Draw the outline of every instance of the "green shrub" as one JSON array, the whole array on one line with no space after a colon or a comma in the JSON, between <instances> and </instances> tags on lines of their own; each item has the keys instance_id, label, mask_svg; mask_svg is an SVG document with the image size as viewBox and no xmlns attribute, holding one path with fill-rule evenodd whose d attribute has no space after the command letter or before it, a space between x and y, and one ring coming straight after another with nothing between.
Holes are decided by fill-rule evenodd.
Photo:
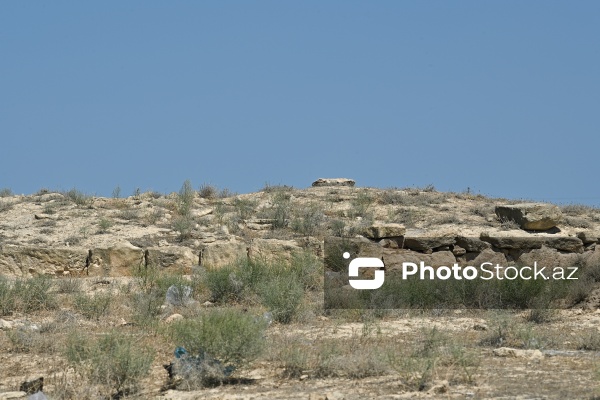
<instances>
[{"instance_id":1,"label":"green shrub","mask_svg":"<svg viewBox=\"0 0 600 400\"><path fill-rule=\"evenodd\" d=\"M206 272L206 285L210 292L212 301L217 302L238 301L242 299L242 294L245 286L239 275L240 275L240 269L233 266L225 266L218 269L211 269Z\"/></svg>"},{"instance_id":2,"label":"green shrub","mask_svg":"<svg viewBox=\"0 0 600 400\"><path fill-rule=\"evenodd\" d=\"M109 229L113 226L113 221L107 218L104 218L104 217L100 219L98 223L98 233L107 233Z\"/></svg>"},{"instance_id":3,"label":"green shrub","mask_svg":"<svg viewBox=\"0 0 600 400\"><path fill-rule=\"evenodd\" d=\"M192 233L194 226L194 221L192 215L188 213L189 214L182 215L174 219L172 225L172 229L179 233L179 240L181 241L192 237Z\"/></svg>"},{"instance_id":4,"label":"green shrub","mask_svg":"<svg viewBox=\"0 0 600 400\"><path fill-rule=\"evenodd\" d=\"M24 313L42 310L49 310L57 308L58 304L55 293L50 290L53 288L53 283L52 279L44 275L40 275L29 279L15 281L13 288L15 298L17 302L18 309Z\"/></svg>"},{"instance_id":5,"label":"green shrub","mask_svg":"<svg viewBox=\"0 0 600 400\"><path fill-rule=\"evenodd\" d=\"M190 214L195 196L195 192L190 181L186 180L183 184L178 194L178 211L180 215L184 216Z\"/></svg>"},{"instance_id":6,"label":"green shrub","mask_svg":"<svg viewBox=\"0 0 600 400\"><path fill-rule=\"evenodd\" d=\"M80 206L86 206L90 204L92 200L92 197L74 188L70 190L62 193L67 199L71 201Z\"/></svg>"},{"instance_id":7,"label":"green shrub","mask_svg":"<svg viewBox=\"0 0 600 400\"><path fill-rule=\"evenodd\" d=\"M276 190L272 198L272 204L270 209L267 214L267 218L273 219L273 225L272 225L274 229L282 229L287 227L290 218L291 210L291 195L287 191L281 190Z\"/></svg>"},{"instance_id":8,"label":"green shrub","mask_svg":"<svg viewBox=\"0 0 600 400\"><path fill-rule=\"evenodd\" d=\"M94 293L93 297L85 294L79 294L74 297L74 306L76 310L82 313L86 318L98 320L101 316L107 315L110 309L113 299L113 295L111 292L101 293Z\"/></svg>"},{"instance_id":9,"label":"green shrub","mask_svg":"<svg viewBox=\"0 0 600 400\"><path fill-rule=\"evenodd\" d=\"M77 278L66 278L62 279L58 279L56 282L57 292L62 294L77 293L81 291L82 287L82 281Z\"/></svg>"},{"instance_id":10,"label":"green shrub","mask_svg":"<svg viewBox=\"0 0 600 400\"><path fill-rule=\"evenodd\" d=\"M16 299L12 283L2 276L0 276L0 315L8 315L12 314L15 310L16 303Z\"/></svg>"},{"instance_id":11,"label":"green shrub","mask_svg":"<svg viewBox=\"0 0 600 400\"><path fill-rule=\"evenodd\" d=\"M297 213L296 218L292 222L292 229L296 232L306 236L313 236L318 233L325 218L323 213L318 206L314 204L303 208Z\"/></svg>"},{"instance_id":12,"label":"green shrub","mask_svg":"<svg viewBox=\"0 0 600 400\"><path fill-rule=\"evenodd\" d=\"M219 194L218 190L215 186L207 184L202 184L199 191L199 196L202 198L209 199L213 199L217 198Z\"/></svg>"},{"instance_id":13,"label":"green shrub","mask_svg":"<svg viewBox=\"0 0 600 400\"><path fill-rule=\"evenodd\" d=\"M257 205L256 201L249 199L243 199L238 197L234 201L234 205L238 214L239 218L243 220L246 220L250 218L254 212Z\"/></svg>"},{"instance_id":14,"label":"green shrub","mask_svg":"<svg viewBox=\"0 0 600 400\"><path fill-rule=\"evenodd\" d=\"M260 290L260 295L262 303L271 311L274 320L281 323L290 323L296 314L303 297L304 292L302 285L293 274L284 274L272 277L271 279L265 280Z\"/></svg>"},{"instance_id":15,"label":"green shrub","mask_svg":"<svg viewBox=\"0 0 600 400\"><path fill-rule=\"evenodd\" d=\"M233 309L211 309L194 319L188 319L177 321L169 327L169 335L177 346L183 346L191 355L200 355L204 352L226 364L232 363L238 367L253 360L260 355L264 348L265 344L264 332L267 326L264 319L255 317L248 313Z\"/></svg>"},{"instance_id":16,"label":"green shrub","mask_svg":"<svg viewBox=\"0 0 600 400\"><path fill-rule=\"evenodd\" d=\"M140 380L148 374L155 355L147 347L140 345L138 339L131 337L119 332L111 332L95 340L81 332L74 332L68 337L65 353L67 359L86 375L90 380L107 386L114 396L121 397L126 393L134 392L137 388Z\"/></svg>"},{"instance_id":17,"label":"green shrub","mask_svg":"<svg viewBox=\"0 0 600 400\"><path fill-rule=\"evenodd\" d=\"M9 197L13 195L13 193L11 189L9 188L4 188L0 189L0 197Z\"/></svg>"}]
</instances>

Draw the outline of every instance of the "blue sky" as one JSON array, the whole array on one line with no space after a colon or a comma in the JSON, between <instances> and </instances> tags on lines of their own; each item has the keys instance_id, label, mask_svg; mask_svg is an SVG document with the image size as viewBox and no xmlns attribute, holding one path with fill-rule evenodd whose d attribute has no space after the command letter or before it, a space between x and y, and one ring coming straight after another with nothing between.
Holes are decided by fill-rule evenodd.
<instances>
[{"instance_id":1,"label":"blue sky","mask_svg":"<svg viewBox=\"0 0 600 400\"><path fill-rule=\"evenodd\" d=\"M8 187L17 193L32 193L43 187L66 190L75 187L83 191L108 196L118 184L127 196L135 189L176 192L187 178L197 187L204 182L239 192L257 191L267 183L306 187L318 177L351 177L361 186L394 187L435 185L439 190L461 191L468 188L487 195L600 205L600 187L597 183L600 123L600 2L594 1L211 1L1 2L0 7L0 187Z\"/></svg>"}]
</instances>

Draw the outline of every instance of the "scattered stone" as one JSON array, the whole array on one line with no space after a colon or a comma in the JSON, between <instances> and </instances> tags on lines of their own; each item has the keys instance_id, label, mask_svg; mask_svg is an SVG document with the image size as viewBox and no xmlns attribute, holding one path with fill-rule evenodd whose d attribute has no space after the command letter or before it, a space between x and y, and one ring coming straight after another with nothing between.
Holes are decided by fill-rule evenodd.
<instances>
[{"instance_id":1,"label":"scattered stone","mask_svg":"<svg viewBox=\"0 0 600 400\"><path fill-rule=\"evenodd\" d=\"M562 213L559 208L555 205L543 203L519 203L521 204L496 206L495 211L497 216L502 220L514 220L522 229L529 230L547 230L557 226L562 220Z\"/></svg>"},{"instance_id":2,"label":"scattered stone","mask_svg":"<svg viewBox=\"0 0 600 400\"><path fill-rule=\"evenodd\" d=\"M525 358L535 360L539 360L544 358L544 354L538 349L532 350L528 350L518 349L506 347L502 347L493 350L493 354L498 357L517 358Z\"/></svg>"},{"instance_id":3,"label":"scattered stone","mask_svg":"<svg viewBox=\"0 0 600 400\"><path fill-rule=\"evenodd\" d=\"M8 392L0 393L0 400L22 399L27 397L27 393L22 391L11 391L13 392Z\"/></svg>"},{"instance_id":4,"label":"scattered stone","mask_svg":"<svg viewBox=\"0 0 600 400\"><path fill-rule=\"evenodd\" d=\"M175 313L166 318L165 321L168 325L169 324L176 321L184 319L183 315L176 313Z\"/></svg>"},{"instance_id":5,"label":"scattered stone","mask_svg":"<svg viewBox=\"0 0 600 400\"><path fill-rule=\"evenodd\" d=\"M355 181L351 179L345 178L320 178L315 181L312 184L313 187L336 186L344 186L351 187L355 186Z\"/></svg>"},{"instance_id":6,"label":"scattered stone","mask_svg":"<svg viewBox=\"0 0 600 400\"><path fill-rule=\"evenodd\" d=\"M449 388L449 384L448 381L444 380L440 382L435 384L430 388L428 392L430 393L437 394L442 394L447 393Z\"/></svg>"},{"instance_id":7,"label":"scattered stone","mask_svg":"<svg viewBox=\"0 0 600 400\"><path fill-rule=\"evenodd\" d=\"M465 255L467 251L462 247L455 244L452 249L452 253L457 257Z\"/></svg>"},{"instance_id":8,"label":"scattered stone","mask_svg":"<svg viewBox=\"0 0 600 400\"><path fill-rule=\"evenodd\" d=\"M577 237L586 245L599 242L598 241L600 236L600 232L599 232L583 231L585 232L581 232L577 233Z\"/></svg>"},{"instance_id":9,"label":"scattered stone","mask_svg":"<svg viewBox=\"0 0 600 400\"><path fill-rule=\"evenodd\" d=\"M207 307L213 307L214 305L214 303L209 301L204 301L206 302L202 303L202 306Z\"/></svg>"},{"instance_id":10,"label":"scattered stone","mask_svg":"<svg viewBox=\"0 0 600 400\"><path fill-rule=\"evenodd\" d=\"M0 319L0 330L10 330L13 328L13 324L11 321L7 321L3 319Z\"/></svg>"},{"instance_id":11,"label":"scattered stone","mask_svg":"<svg viewBox=\"0 0 600 400\"><path fill-rule=\"evenodd\" d=\"M485 324L477 323L473 325L473 329L477 331L486 331L488 330L488 326Z\"/></svg>"},{"instance_id":12,"label":"scattered stone","mask_svg":"<svg viewBox=\"0 0 600 400\"><path fill-rule=\"evenodd\" d=\"M365 229L364 236L365 236L371 239L376 239L391 238L400 237L404 235L406 231L405 226L400 224L394 223L375 223Z\"/></svg>"},{"instance_id":13,"label":"scattered stone","mask_svg":"<svg viewBox=\"0 0 600 400\"><path fill-rule=\"evenodd\" d=\"M303 374L305 375L301 375L299 379L302 381L308 379L309 375Z\"/></svg>"},{"instance_id":14,"label":"scattered stone","mask_svg":"<svg viewBox=\"0 0 600 400\"><path fill-rule=\"evenodd\" d=\"M34 218L37 220L46 220L55 219L52 216L45 214L34 214Z\"/></svg>"}]
</instances>

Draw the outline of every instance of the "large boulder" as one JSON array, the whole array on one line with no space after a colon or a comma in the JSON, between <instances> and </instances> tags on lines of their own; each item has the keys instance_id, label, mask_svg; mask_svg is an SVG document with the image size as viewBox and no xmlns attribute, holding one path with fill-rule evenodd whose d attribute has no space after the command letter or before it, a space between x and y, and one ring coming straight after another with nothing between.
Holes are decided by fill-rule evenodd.
<instances>
[{"instance_id":1,"label":"large boulder","mask_svg":"<svg viewBox=\"0 0 600 400\"><path fill-rule=\"evenodd\" d=\"M364 236L376 240L386 238L391 238L400 237L404 235L406 231L405 226L400 224L394 223L375 223L365 229Z\"/></svg>"},{"instance_id":2,"label":"large boulder","mask_svg":"<svg viewBox=\"0 0 600 400\"><path fill-rule=\"evenodd\" d=\"M598 242L600 237L600 232L596 231L585 231L577 233L577 237L582 240L582 242L586 245L587 245Z\"/></svg>"},{"instance_id":3,"label":"large boulder","mask_svg":"<svg viewBox=\"0 0 600 400\"><path fill-rule=\"evenodd\" d=\"M547 230L557 226L562 220L562 213L559 208L555 205L543 203L520 203L520 204L496 206L495 211L497 216L502 220L514 220L522 229L529 230Z\"/></svg>"},{"instance_id":4,"label":"large boulder","mask_svg":"<svg viewBox=\"0 0 600 400\"><path fill-rule=\"evenodd\" d=\"M409 262L419 265L420 262L424 262L426 265L434 268L442 266L447 266L452 267L457 261L455 257L451 251L440 251L429 254L425 254L409 250L401 249L397 250L385 249L382 256L386 269L395 270L402 270L402 263Z\"/></svg>"},{"instance_id":5,"label":"large boulder","mask_svg":"<svg viewBox=\"0 0 600 400\"><path fill-rule=\"evenodd\" d=\"M448 247L455 243L455 236L414 236L411 234L407 234L404 239L403 247L407 249L425 253L432 253L436 249Z\"/></svg>"},{"instance_id":6,"label":"large boulder","mask_svg":"<svg viewBox=\"0 0 600 400\"><path fill-rule=\"evenodd\" d=\"M455 238L455 244L463 248L468 252L481 252L486 249L491 248L491 244L476 237L471 237L459 236Z\"/></svg>"},{"instance_id":7,"label":"large boulder","mask_svg":"<svg viewBox=\"0 0 600 400\"><path fill-rule=\"evenodd\" d=\"M515 231L497 232L485 232L481 233L480 238L481 240L489 243L496 248L513 250L514 249L521 250L540 249L544 243L544 237L532 235L522 231L514 230Z\"/></svg>"},{"instance_id":8,"label":"large boulder","mask_svg":"<svg viewBox=\"0 0 600 400\"><path fill-rule=\"evenodd\" d=\"M480 239L491 244L498 249L519 250L528 251L532 249L539 249L544 245L548 247L563 251L577 253L583 252L583 244L582 240L576 237L539 234L531 234L521 231L515 230L513 231L494 232L494 233L485 232L480 235Z\"/></svg>"},{"instance_id":9,"label":"large boulder","mask_svg":"<svg viewBox=\"0 0 600 400\"><path fill-rule=\"evenodd\" d=\"M141 248L137 247L126 241L104 248L97 248L92 250L93 266L100 265L102 272L114 276L126 276L131 275L135 268L145 265L144 252ZM90 273L95 275L95 268L90 267Z\"/></svg>"},{"instance_id":10,"label":"large boulder","mask_svg":"<svg viewBox=\"0 0 600 400\"><path fill-rule=\"evenodd\" d=\"M11 246L7 245L0 248L0 275L20 277L25 277L42 274L51 275L61 275L73 273L79 273L84 270L88 256L88 250L67 247L63 248L43 248L33 247Z\"/></svg>"},{"instance_id":11,"label":"large boulder","mask_svg":"<svg viewBox=\"0 0 600 400\"><path fill-rule=\"evenodd\" d=\"M173 246L167 246L165 247L153 247L147 249L146 257L146 261L148 265L161 267L162 268L178 269L186 272L190 270L193 265L197 265L199 261L199 257L189 247Z\"/></svg>"},{"instance_id":12,"label":"large boulder","mask_svg":"<svg viewBox=\"0 0 600 400\"><path fill-rule=\"evenodd\" d=\"M289 260L293 254L302 250L295 240L265 239L261 239L257 238L253 239L249 247L249 255L252 259L270 261L284 259Z\"/></svg>"},{"instance_id":13,"label":"large boulder","mask_svg":"<svg viewBox=\"0 0 600 400\"><path fill-rule=\"evenodd\" d=\"M351 179L345 178L320 178L315 181L312 184L313 187L339 186L343 186L352 187L355 185L355 181Z\"/></svg>"},{"instance_id":14,"label":"large boulder","mask_svg":"<svg viewBox=\"0 0 600 400\"><path fill-rule=\"evenodd\" d=\"M517 261L517 264L531 266L537 263L538 267L546 267L550 270L557 267L564 268L576 266L582 264L582 256L578 254L563 254L552 248L544 246L540 249L535 249L522 254Z\"/></svg>"},{"instance_id":15,"label":"large boulder","mask_svg":"<svg viewBox=\"0 0 600 400\"><path fill-rule=\"evenodd\" d=\"M496 252L491 249L486 249L483 251L474 258L470 260L470 257L467 257L468 264L477 267L481 266L481 264L486 263L490 263L494 265L506 266L508 263L506 258L504 254L499 252Z\"/></svg>"},{"instance_id":16,"label":"large boulder","mask_svg":"<svg viewBox=\"0 0 600 400\"><path fill-rule=\"evenodd\" d=\"M201 262L202 266L217 268L230 264L243 257L247 257L248 244L238 241L217 241L206 244L202 252Z\"/></svg>"}]
</instances>

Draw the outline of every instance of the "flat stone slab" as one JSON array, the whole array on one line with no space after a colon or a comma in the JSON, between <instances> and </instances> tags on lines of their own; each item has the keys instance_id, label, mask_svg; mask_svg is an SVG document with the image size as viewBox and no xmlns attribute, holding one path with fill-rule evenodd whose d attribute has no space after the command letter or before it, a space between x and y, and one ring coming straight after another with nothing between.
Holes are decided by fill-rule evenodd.
<instances>
[{"instance_id":1,"label":"flat stone slab","mask_svg":"<svg viewBox=\"0 0 600 400\"><path fill-rule=\"evenodd\" d=\"M312 184L313 187L317 187L338 186L344 186L351 187L355 186L355 181L351 179L345 178L320 178L315 181Z\"/></svg>"},{"instance_id":2,"label":"flat stone slab","mask_svg":"<svg viewBox=\"0 0 600 400\"><path fill-rule=\"evenodd\" d=\"M598 241L600 236L600 232L594 231L583 231L585 232L581 232L577 233L577 237L582 240L583 243L587 245L590 244L599 242Z\"/></svg>"},{"instance_id":3,"label":"flat stone slab","mask_svg":"<svg viewBox=\"0 0 600 400\"><path fill-rule=\"evenodd\" d=\"M373 240L388 238L400 237L404 235L406 231L406 229L404 225L396 223L375 223L370 226L366 228L363 235Z\"/></svg>"},{"instance_id":4,"label":"flat stone slab","mask_svg":"<svg viewBox=\"0 0 600 400\"><path fill-rule=\"evenodd\" d=\"M579 238L568 236L545 236L531 235L517 230L512 232L503 232L489 233L485 232L480 235L480 239L493 245L494 247L502 249L509 249L524 250L539 249L544 245L548 247L563 251L579 253L583 252L583 243Z\"/></svg>"},{"instance_id":5,"label":"flat stone slab","mask_svg":"<svg viewBox=\"0 0 600 400\"><path fill-rule=\"evenodd\" d=\"M520 203L520 204L496 206L495 211L496 215L503 220L514 220L522 229L529 230L547 230L557 226L562 220L562 213L559 208L555 205L543 203Z\"/></svg>"},{"instance_id":6,"label":"flat stone slab","mask_svg":"<svg viewBox=\"0 0 600 400\"><path fill-rule=\"evenodd\" d=\"M431 253L435 249L442 247L454 245L455 241L455 237L451 236L441 236L437 237L421 236L412 236L406 235L404 241L403 248L415 251L427 253Z\"/></svg>"}]
</instances>

